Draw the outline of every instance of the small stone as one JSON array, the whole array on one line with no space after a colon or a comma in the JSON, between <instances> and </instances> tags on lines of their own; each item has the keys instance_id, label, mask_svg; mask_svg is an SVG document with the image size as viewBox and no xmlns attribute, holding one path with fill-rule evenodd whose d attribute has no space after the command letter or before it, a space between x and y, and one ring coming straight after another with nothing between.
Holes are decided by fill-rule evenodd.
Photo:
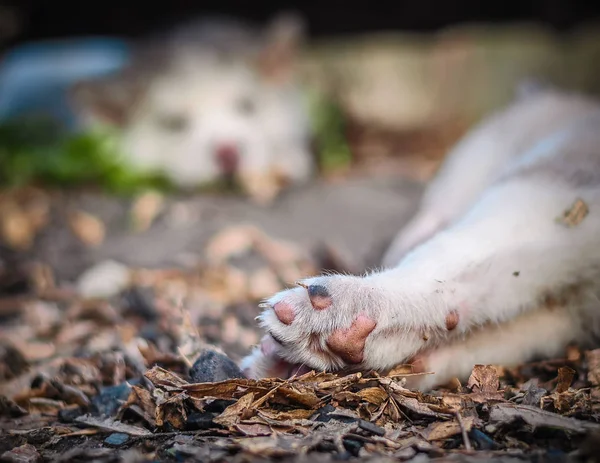
<instances>
[{"instance_id":1,"label":"small stone","mask_svg":"<svg viewBox=\"0 0 600 463\"><path fill-rule=\"evenodd\" d=\"M364 444L363 442L356 439L347 438L343 438L342 441L344 447L352 456L357 457L359 456L359 452L362 447Z\"/></svg>"},{"instance_id":2,"label":"small stone","mask_svg":"<svg viewBox=\"0 0 600 463\"><path fill-rule=\"evenodd\" d=\"M332 419L330 415L329 414L333 412L335 412L336 408L329 404L326 405L317 410L318 414L316 418L315 417L315 421L322 422L328 422Z\"/></svg>"},{"instance_id":3,"label":"small stone","mask_svg":"<svg viewBox=\"0 0 600 463\"><path fill-rule=\"evenodd\" d=\"M110 435L104 440L105 444L116 447L121 446L126 443L129 439L129 435L124 433L114 433Z\"/></svg>"},{"instance_id":4,"label":"small stone","mask_svg":"<svg viewBox=\"0 0 600 463\"><path fill-rule=\"evenodd\" d=\"M189 372L191 380L196 383L217 382L235 378L245 378L240 369L232 360L222 353L211 350L205 350L195 362Z\"/></svg>"},{"instance_id":5,"label":"small stone","mask_svg":"<svg viewBox=\"0 0 600 463\"><path fill-rule=\"evenodd\" d=\"M8 463L34 463L41 462L42 458L33 445L29 444L25 444L23 445L12 449L3 453L0 457L0 461Z\"/></svg>"},{"instance_id":6,"label":"small stone","mask_svg":"<svg viewBox=\"0 0 600 463\"><path fill-rule=\"evenodd\" d=\"M115 261L107 260L96 265L85 271L79 278L76 284L78 293L82 296L88 298L109 298L118 294L126 288L130 282L131 273L128 267Z\"/></svg>"},{"instance_id":7,"label":"small stone","mask_svg":"<svg viewBox=\"0 0 600 463\"><path fill-rule=\"evenodd\" d=\"M361 418L358 422L358 427L366 431L379 436L383 436L385 435L385 431L383 428L372 423L362 419Z\"/></svg>"},{"instance_id":8,"label":"small stone","mask_svg":"<svg viewBox=\"0 0 600 463\"><path fill-rule=\"evenodd\" d=\"M129 380L128 383L123 383L115 386L111 386L101 389L100 393L92 398L92 411L94 415L107 416L113 416L121 406L123 402L127 400L131 391L130 385L135 385L139 384L139 380Z\"/></svg>"},{"instance_id":9,"label":"small stone","mask_svg":"<svg viewBox=\"0 0 600 463\"><path fill-rule=\"evenodd\" d=\"M207 412L203 413L195 412L189 415L185 426L186 430L204 430L212 428L217 426L213 423L213 418L217 415L214 413L209 413Z\"/></svg>"},{"instance_id":10,"label":"small stone","mask_svg":"<svg viewBox=\"0 0 600 463\"><path fill-rule=\"evenodd\" d=\"M75 419L84 414L84 411L79 407L75 408L66 408L59 410L58 414L58 418L60 422L65 423L72 423Z\"/></svg>"},{"instance_id":11,"label":"small stone","mask_svg":"<svg viewBox=\"0 0 600 463\"><path fill-rule=\"evenodd\" d=\"M469 433L470 438L476 446L478 450L491 450L495 449L499 447L497 443L484 433L474 427Z\"/></svg>"},{"instance_id":12,"label":"small stone","mask_svg":"<svg viewBox=\"0 0 600 463\"><path fill-rule=\"evenodd\" d=\"M205 405L205 412L220 414L224 412L226 408L227 408L237 402L234 400L217 399Z\"/></svg>"},{"instance_id":13,"label":"small stone","mask_svg":"<svg viewBox=\"0 0 600 463\"><path fill-rule=\"evenodd\" d=\"M402 449L394 452L393 454L394 458L398 461L405 461L410 459L414 457L417 453L415 449L411 447L406 447ZM411 460L412 463L418 463L414 460Z\"/></svg>"},{"instance_id":14,"label":"small stone","mask_svg":"<svg viewBox=\"0 0 600 463\"><path fill-rule=\"evenodd\" d=\"M138 315L150 322L156 321L158 318L158 314L155 302L154 294L152 288L135 286L123 293L124 304L128 313L129 312Z\"/></svg>"}]
</instances>

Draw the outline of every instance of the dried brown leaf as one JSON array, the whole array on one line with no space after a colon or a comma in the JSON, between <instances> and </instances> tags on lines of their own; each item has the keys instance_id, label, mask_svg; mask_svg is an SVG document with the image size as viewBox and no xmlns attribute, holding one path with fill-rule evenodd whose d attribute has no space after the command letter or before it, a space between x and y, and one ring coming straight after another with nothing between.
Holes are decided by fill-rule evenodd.
<instances>
[{"instance_id":1,"label":"dried brown leaf","mask_svg":"<svg viewBox=\"0 0 600 463\"><path fill-rule=\"evenodd\" d=\"M157 405L155 417L157 426L163 426L165 422L170 424L174 429L183 429L187 420L187 415L184 403L187 398L187 394L183 393L179 393L170 396L167 400Z\"/></svg>"},{"instance_id":2,"label":"dried brown leaf","mask_svg":"<svg viewBox=\"0 0 600 463\"><path fill-rule=\"evenodd\" d=\"M119 432L135 436L150 436L152 433L146 429L120 422L111 418L101 418L88 415L84 415L75 419L76 422L84 424L93 427L113 432Z\"/></svg>"},{"instance_id":3,"label":"dried brown leaf","mask_svg":"<svg viewBox=\"0 0 600 463\"><path fill-rule=\"evenodd\" d=\"M467 383L467 388L471 390L470 399L480 403L485 403L491 400L498 401L503 400L503 392L498 390L499 386L499 380L498 367L491 365L475 365Z\"/></svg>"},{"instance_id":4,"label":"dried brown leaf","mask_svg":"<svg viewBox=\"0 0 600 463\"><path fill-rule=\"evenodd\" d=\"M244 435L249 437L266 436L273 434L273 432L270 426L264 424L260 424L238 424L234 425L234 428Z\"/></svg>"},{"instance_id":5,"label":"dried brown leaf","mask_svg":"<svg viewBox=\"0 0 600 463\"><path fill-rule=\"evenodd\" d=\"M241 439L239 442L240 447L247 453L253 455L257 455L263 458L278 458L294 456L306 449L307 444L295 438L287 438L283 436L278 436L276 438L270 437L258 437L251 439Z\"/></svg>"},{"instance_id":6,"label":"dried brown leaf","mask_svg":"<svg viewBox=\"0 0 600 463\"><path fill-rule=\"evenodd\" d=\"M214 422L227 428L231 428L236 424L243 420L248 418L256 412L252 407L254 400L254 393L248 393L240 398L237 402L228 407L219 415L213 419Z\"/></svg>"},{"instance_id":7,"label":"dried brown leaf","mask_svg":"<svg viewBox=\"0 0 600 463\"><path fill-rule=\"evenodd\" d=\"M23 355L28 362L38 362L42 360L48 359L54 356L56 352L56 345L51 342L46 342L26 340L25 339L15 342L15 346L23 353Z\"/></svg>"},{"instance_id":8,"label":"dried brown leaf","mask_svg":"<svg viewBox=\"0 0 600 463\"><path fill-rule=\"evenodd\" d=\"M566 417L531 406L521 405L510 403L500 403L494 405L490 410L490 422L497 422L508 423L518 418L523 420L528 424L535 427L560 429L580 434L595 430L600 430L600 424L593 423L580 420L574 418Z\"/></svg>"},{"instance_id":9,"label":"dried brown leaf","mask_svg":"<svg viewBox=\"0 0 600 463\"><path fill-rule=\"evenodd\" d=\"M566 366L558 368L558 379L556 389L556 393L563 393L567 391L571 385L575 376L576 371Z\"/></svg>"},{"instance_id":10,"label":"dried brown leaf","mask_svg":"<svg viewBox=\"0 0 600 463\"><path fill-rule=\"evenodd\" d=\"M496 394L499 387L499 379L496 368L490 365L475 365L469 378L467 386L471 391L486 394Z\"/></svg>"},{"instance_id":11,"label":"dried brown leaf","mask_svg":"<svg viewBox=\"0 0 600 463\"><path fill-rule=\"evenodd\" d=\"M57 400L43 397L33 397L27 400L30 413L54 414L66 407L65 402L61 400Z\"/></svg>"},{"instance_id":12,"label":"dried brown leaf","mask_svg":"<svg viewBox=\"0 0 600 463\"><path fill-rule=\"evenodd\" d=\"M442 404L450 410L454 411L463 409L467 404L467 403L472 401L466 396L461 394L451 393L447 393L442 396Z\"/></svg>"},{"instance_id":13,"label":"dried brown leaf","mask_svg":"<svg viewBox=\"0 0 600 463\"><path fill-rule=\"evenodd\" d=\"M55 341L58 346L63 345L74 345L83 340L88 339L98 332L98 325L94 322L90 320L83 320L79 321L76 321L72 323L63 325L60 331L55 337Z\"/></svg>"},{"instance_id":14,"label":"dried brown leaf","mask_svg":"<svg viewBox=\"0 0 600 463\"><path fill-rule=\"evenodd\" d=\"M20 250L25 250L30 248L35 237L36 229L26 213L16 202L6 200L0 209L0 222L2 238L6 244L15 249Z\"/></svg>"},{"instance_id":15,"label":"dried brown leaf","mask_svg":"<svg viewBox=\"0 0 600 463\"><path fill-rule=\"evenodd\" d=\"M97 362L93 359L72 357L64 359L60 369L60 376L65 384L76 385L84 385L92 383L100 383L102 379L102 375L99 370Z\"/></svg>"},{"instance_id":16,"label":"dried brown leaf","mask_svg":"<svg viewBox=\"0 0 600 463\"><path fill-rule=\"evenodd\" d=\"M138 411L145 420L152 425L155 426L156 409L156 405L151 393L148 390L134 384L131 388L130 394L126 402L122 407L122 410L135 406L138 406Z\"/></svg>"},{"instance_id":17,"label":"dried brown leaf","mask_svg":"<svg viewBox=\"0 0 600 463\"><path fill-rule=\"evenodd\" d=\"M49 363L39 366L35 369L29 371L9 381L0 381L0 395L2 395L17 402L29 397L29 393L31 389L31 383L34 378L39 375L50 377L57 374L65 359L55 359Z\"/></svg>"},{"instance_id":18,"label":"dried brown leaf","mask_svg":"<svg viewBox=\"0 0 600 463\"><path fill-rule=\"evenodd\" d=\"M93 247L100 245L104 240L106 232L104 224L100 219L89 213L82 211L74 211L69 216L68 220L70 228L77 238L86 245Z\"/></svg>"},{"instance_id":19,"label":"dried brown leaf","mask_svg":"<svg viewBox=\"0 0 600 463\"><path fill-rule=\"evenodd\" d=\"M142 194L136 198L131 209L131 216L133 228L137 232L141 232L146 230L151 226L158 214L162 211L164 204L164 198L159 192L150 191Z\"/></svg>"},{"instance_id":20,"label":"dried brown leaf","mask_svg":"<svg viewBox=\"0 0 600 463\"><path fill-rule=\"evenodd\" d=\"M206 256L211 263L216 264L225 262L229 259L237 255L241 255L250 249L253 245L259 231L254 226L246 225L233 226L221 231L210 240L205 249Z\"/></svg>"},{"instance_id":21,"label":"dried brown leaf","mask_svg":"<svg viewBox=\"0 0 600 463\"><path fill-rule=\"evenodd\" d=\"M27 414L29 412L23 408L13 401L5 397L0 395L0 416L5 417L13 418L22 416Z\"/></svg>"},{"instance_id":22,"label":"dried brown leaf","mask_svg":"<svg viewBox=\"0 0 600 463\"><path fill-rule=\"evenodd\" d=\"M322 372L318 372L311 370L303 375L299 376L289 382L298 383L322 383L332 381L338 379L338 375L332 373ZM323 389L322 385L317 387Z\"/></svg>"},{"instance_id":23,"label":"dried brown leaf","mask_svg":"<svg viewBox=\"0 0 600 463\"><path fill-rule=\"evenodd\" d=\"M589 208L587 204L582 199L578 198L574 202L569 209L565 210L562 216L556 219L556 221L568 227L573 227L579 225L588 214L589 212Z\"/></svg>"},{"instance_id":24,"label":"dried brown leaf","mask_svg":"<svg viewBox=\"0 0 600 463\"><path fill-rule=\"evenodd\" d=\"M424 403L420 402L415 398L406 397L400 394L394 393L393 397L397 402L401 406L406 409L418 415L438 418L442 418L444 414L434 411L430 408L429 404Z\"/></svg>"},{"instance_id":25,"label":"dried brown leaf","mask_svg":"<svg viewBox=\"0 0 600 463\"><path fill-rule=\"evenodd\" d=\"M340 403L350 403L354 406L358 406L364 399L358 394L354 392L348 391L339 391L341 392L336 392L332 395L332 399Z\"/></svg>"},{"instance_id":26,"label":"dried brown leaf","mask_svg":"<svg viewBox=\"0 0 600 463\"><path fill-rule=\"evenodd\" d=\"M184 386L189 385L189 383L173 373L166 370L160 367L156 366L151 369L145 372L144 375L147 379L151 381L153 385L157 387L164 386L169 386L175 388L181 388Z\"/></svg>"},{"instance_id":27,"label":"dried brown leaf","mask_svg":"<svg viewBox=\"0 0 600 463\"><path fill-rule=\"evenodd\" d=\"M243 385L244 380L236 380L234 381L227 381L216 383L203 383L191 384L184 387L190 396L200 400L208 397L220 399L230 399L235 398L237 392L241 390L246 390L244 383ZM256 392L254 388L250 387L248 389Z\"/></svg>"},{"instance_id":28,"label":"dried brown leaf","mask_svg":"<svg viewBox=\"0 0 600 463\"><path fill-rule=\"evenodd\" d=\"M343 388L356 383L362 378L362 374L360 372L329 380L322 381L317 383L317 389L338 389Z\"/></svg>"},{"instance_id":29,"label":"dried brown leaf","mask_svg":"<svg viewBox=\"0 0 600 463\"><path fill-rule=\"evenodd\" d=\"M379 405L386 401L389 397L388 393L380 387L370 387L358 391L358 395L368 402L377 405Z\"/></svg>"},{"instance_id":30,"label":"dried brown leaf","mask_svg":"<svg viewBox=\"0 0 600 463\"><path fill-rule=\"evenodd\" d=\"M62 384L56 380L52 383L58 390L60 394L60 398L69 404L76 404L80 406L87 407L90 405L90 401L86 394L82 390L77 387L66 384ZM88 386L86 384L82 386Z\"/></svg>"},{"instance_id":31,"label":"dried brown leaf","mask_svg":"<svg viewBox=\"0 0 600 463\"><path fill-rule=\"evenodd\" d=\"M303 405L312 408L316 408L321 402L312 389L308 388L289 385L290 386L281 386L279 389L280 395L289 401L295 403Z\"/></svg>"},{"instance_id":32,"label":"dried brown leaf","mask_svg":"<svg viewBox=\"0 0 600 463\"><path fill-rule=\"evenodd\" d=\"M388 388L396 402L403 407L419 415L441 418L449 414L445 412L447 407L443 407L441 401L430 396L424 396L419 392L406 389L389 377L380 377L379 383ZM424 402L425 399L433 403Z\"/></svg>"},{"instance_id":33,"label":"dried brown leaf","mask_svg":"<svg viewBox=\"0 0 600 463\"><path fill-rule=\"evenodd\" d=\"M429 441L433 441L446 439L455 435L461 434L462 431L461 426L456 419L452 421L438 421L430 424L422 433L423 437ZM463 426L466 432L468 432L472 429L475 418L473 417L463 417L462 420Z\"/></svg>"},{"instance_id":34,"label":"dried brown leaf","mask_svg":"<svg viewBox=\"0 0 600 463\"><path fill-rule=\"evenodd\" d=\"M302 420L310 418L311 416L315 414L315 411L311 409L301 409L299 408L286 411L280 411L268 409L263 409L258 411L259 415L271 420L283 421L296 420Z\"/></svg>"}]
</instances>

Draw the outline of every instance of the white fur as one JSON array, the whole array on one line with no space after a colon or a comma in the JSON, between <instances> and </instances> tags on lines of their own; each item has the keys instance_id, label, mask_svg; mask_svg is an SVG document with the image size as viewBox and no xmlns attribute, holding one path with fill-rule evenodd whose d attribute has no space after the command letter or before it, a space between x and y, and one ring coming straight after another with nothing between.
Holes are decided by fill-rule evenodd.
<instances>
[{"instance_id":1,"label":"white fur","mask_svg":"<svg viewBox=\"0 0 600 463\"><path fill-rule=\"evenodd\" d=\"M517 102L480 124L457 145L426 193L421 208L415 218L395 240L384 260L390 268L362 277L333 275L317 277L304 282L327 287L333 306L321 311L313 310L304 287L283 291L267 301L272 306L280 300L293 307L296 317L290 326L280 322L271 308L261 314L261 325L283 343L271 357L281 357L291 363L301 363L317 369L334 370L350 366L327 348L326 340L334 330L348 328L361 312L378 323L367 337L361 369L384 370L418 356L427 369L436 373L413 383L416 387L429 388L456 377L464 380L476 363L518 364L534 356L558 355L569 342L588 343L600 328L600 104L550 89ZM555 220L579 198L589 206L590 213L578 225L569 227ZM244 364L250 376L268 375L268 363L257 350ZM447 316L456 311L459 321L454 330L447 330Z\"/></svg>"}]
</instances>

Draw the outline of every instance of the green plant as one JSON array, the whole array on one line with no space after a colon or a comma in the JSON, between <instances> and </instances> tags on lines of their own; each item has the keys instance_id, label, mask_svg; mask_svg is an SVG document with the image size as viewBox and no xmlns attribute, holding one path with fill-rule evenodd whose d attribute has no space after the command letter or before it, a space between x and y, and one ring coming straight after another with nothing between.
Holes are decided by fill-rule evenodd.
<instances>
[{"instance_id":1,"label":"green plant","mask_svg":"<svg viewBox=\"0 0 600 463\"><path fill-rule=\"evenodd\" d=\"M56 186L71 186L93 184L114 193L131 193L146 188L168 188L168 182L158 174L143 174L128 166L121 160L117 147L117 135L108 131L97 131L72 134L67 134L50 121L43 119L34 119L28 118L0 125L0 185L12 187L35 183Z\"/></svg>"}]
</instances>

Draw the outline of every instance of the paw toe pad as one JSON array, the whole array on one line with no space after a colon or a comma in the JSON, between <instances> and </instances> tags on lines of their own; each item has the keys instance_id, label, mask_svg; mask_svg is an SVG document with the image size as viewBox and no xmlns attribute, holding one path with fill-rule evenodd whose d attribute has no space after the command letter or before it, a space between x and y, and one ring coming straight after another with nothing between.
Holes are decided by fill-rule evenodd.
<instances>
[{"instance_id":1,"label":"paw toe pad","mask_svg":"<svg viewBox=\"0 0 600 463\"><path fill-rule=\"evenodd\" d=\"M286 325L290 325L295 319L295 314L294 310L292 306L284 302L278 302L272 307L275 313L280 322Z\"/></svg>"},{"instance_id":2,"label":"paw toe pad","mask_svg":"<svg viewBox=\"0 0 600 463\"><path fill-rule=\"evenodd\" d=\"M457 326L460 318L458 312L454 311L451 311L446 317L445 321L447 330L450 331L454 330Z\"/></svg>"},{"instance_id":3,"label":"paw toe pad","mask_svg":"<svg viewBox=\"0 0 600 463\"><path fill-rule=\"evenodd\" d=\"M311 304L315 310L323 310L329 307L332 303L332 299L328 291L324 286L318 285L311 285L307 287L308 294Z\"/></svg>"}]
</instances>

